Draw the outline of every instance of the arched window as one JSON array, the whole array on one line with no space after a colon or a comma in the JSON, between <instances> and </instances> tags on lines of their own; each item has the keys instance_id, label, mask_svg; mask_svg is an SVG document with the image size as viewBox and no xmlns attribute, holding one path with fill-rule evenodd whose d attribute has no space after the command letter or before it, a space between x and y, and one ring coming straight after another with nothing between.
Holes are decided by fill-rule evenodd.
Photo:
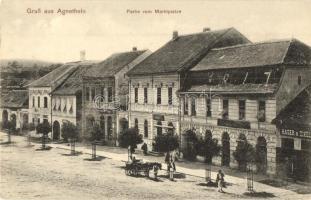
<instances>
[{"instance_id":1,"label":"arched window","mask_svg":"<svg viewBox=\"0 0 311 200\"><path fill-rule=\"evenodd\" d=\"M168 129L167 133L170 134L172 134L173 136L174 132L174 127L172 122L169 122L168 125Z\"/></svg>"},{"instance_id":2,"label":"arched window","mask_svg":"<svg viewBox=\"0 0 311 200\"><path fill-rule=\"evenodd\" d=\"M162 135L162 123L163 122L159 121L157 123L157 135Z\"/></svg>"},{"instance_id":3,"label":"arched window","mask_svg":"<svg viewBox=\"0 0 311 200\"><path fill-rule=\"evenodd\" d=\"M144 122L144 137L148 138L148 122L146 119Z\"/></svg>"},{"instance_id":4,"label":"arched window","mask_svg":"<svg viewBox=\"0 0 311 200\"><path fill-rule=\"evenodd\" d=\"M134 123L134 128L138 130L138 119L136 117Z\"/></svg>"}]
</instances>

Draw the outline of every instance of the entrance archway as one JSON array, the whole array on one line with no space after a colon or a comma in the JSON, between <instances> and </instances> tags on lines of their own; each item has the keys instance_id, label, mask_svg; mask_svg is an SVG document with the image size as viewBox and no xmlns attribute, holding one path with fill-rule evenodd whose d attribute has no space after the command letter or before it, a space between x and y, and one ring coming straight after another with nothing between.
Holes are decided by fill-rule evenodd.
<instances>
[{"instance_id":1,"label":"entrance archway","mask_svg":"<svg viewBox=\"0 0 311 200\"><path fill-rule=\"evenodd\" d=\"M260 136L259 138L258 136L256 147L256 158L257 172L265 174L266 173L267 165L267 145L266 141L264 137Z\"/></svg>"},{"instance_id":2,"label":"entrance archway","mask_svg":"<svg viewBox=\"0 0 311 200\"><path fill-rule=\"evenodd\" d=\"M3 110L2 115L2 128L7 128L8 118L8 114L7 110Z\"/></svg>"},{"instance_id":3,"label":"entrance archway","mask_svg":"<svg viewBox=\"0 0 311 200\"><path fill-rule=\"evenodd\" d=\"M54 121L53 126L53 140L58 140L60 137L60 125L58 121Z\"/></svg>"},{"instance_id":4,"label":"entrance archway","mask_svg":"<svg viewBox=\"0 0 311 200\"><path fill-rule=\"evenodd\" d=\"M229 166L230 164L230 138L228 133L226 132L225 131L222 135L222 158L221 162L222 166Z\"/></svg>"},{"instance_id":5,"label":"entrance archway","mask_svg":"<svg viewBox=\"0 0 311 200\"><path fill-rule=\"evenodd\" d=\"M125 118L121 118L119 121L119 127L120 125L119 129L120 127L120 132L122 132L127 129L128 129L128 120Z\"/></svg>"},{"instance_id":6,"label":"entrance archway","mask_svg":"<svg viewBox=\"0 0 311 200\"><path fill-rule=\"evenodd\" d=\"M23 124L22 129L26 129L27 128L28 120L28 114L24 114L23 117Z\"/></svg>"}]
</instances>

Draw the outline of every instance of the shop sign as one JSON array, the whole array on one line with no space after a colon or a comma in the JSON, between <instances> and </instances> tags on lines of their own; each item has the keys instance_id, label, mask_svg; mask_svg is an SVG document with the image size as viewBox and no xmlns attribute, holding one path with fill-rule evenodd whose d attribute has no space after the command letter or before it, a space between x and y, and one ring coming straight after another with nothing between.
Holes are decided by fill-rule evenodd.
<instances>
[{"instance_id":1,"label":"shop sign","mask_svg":"<svg viewBox=\"0 0 311 200\"><path fill-rule=\"evenodd\" d=\"M311 139L311 131L309 130L299 130L285 129L281 129L280 131L281 135L295 137L303 138L307 138Z\"/></svg>"},{"instance_id":2,"label":"shop sign","mask_svg":"<svg viewBox=\"0 0 311 200\"><path fill-rule=\"evenodd\" d=\"M153 120L160 121L164 121L164 115L154 114L153 116Z\"/></svg>"}]
</instances>

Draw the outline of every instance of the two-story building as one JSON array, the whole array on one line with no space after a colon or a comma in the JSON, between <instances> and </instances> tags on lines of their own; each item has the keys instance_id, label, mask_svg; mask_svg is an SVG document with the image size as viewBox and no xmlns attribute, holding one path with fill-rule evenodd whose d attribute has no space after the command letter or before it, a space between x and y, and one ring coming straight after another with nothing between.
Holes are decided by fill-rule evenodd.
<instances>
[{"instance_id":1,"label":"two-story building","mask_svg":"<svg viewBox=\"0 0 311 200\"><path fill-rule=\"evenodd\" d=\"M40 123L46 120L52 125L52 139L60 139L60 132L63 119L73 122L75 124L81 118L79 112L79 105L81 108L81 99L79 102L79 93L82 89L81 85L81 76L93 62L91 61L79 61L77 62L71 62L63 65L37 80L33 82L28 86L29 96L29 122L36 124Z\"/></svg>"},{"instance_id":2,"label":"two-story building","mask_svg":"<svg viewBox=\"0 0 311 200\"><path fill-rule=\"evenodd\" d=\"M117 145L117 133L121 130L117 129L118 125L117 114L120 113L121 123L125 130L127 127L126 114L128 99L128 78L126 75L127 72L141 62L152 53L148 50L138 50L135 46L132 51L119 53L115 53L103 61L93 66L83 75L82 108L83 109L82 114L83 118L82 123L82 136L87 139L90 135L90 131L96 122L100 126L101 132L101 140L108 145Z\"/></svg>"},{"instance_id":3,"label":"two-story building","mask_svg":"<svg viewBox=\"0 0 311 200\"><path fill-rule=\"evenodd\" d=\"M274 122L277 117L294 99L310 85L311 77L310 58L311 60L310 48L296 39L288 40L243 44L229 47L217 48L212 49L207 55L190 70L185 80L185 86L180 92L182 112L181 117L181 132L191 129L202 136L207 130L211 131L214 138L218 139L222 145L221 157L214 159L215 163L225 166L233 167L237 165L233 154L240 139L246 139L256 150L256 164L258 172L276 174L277 168L277 148L287 148L287 143ZM293 138L293 148L296 149L300 146L301 140Z\"/></svg>"},{"instance_id":4,"label":"two-story building","mask_svg":"<svg viewBox=\"0 0 311 200\"><path fill-rule=\"evenodd\" d=\"M182 89L188 76L187 71L200 61L212 48L229 46L251 42L234 28L212 31L208 28L204 28L203 32L185 35L178 35L178 31L173 31L173 38L126 74L130 77L129 108L129 126L138 128L139 133L143 135L144 141L148 146L148 150L153 150L152 146L155 136L170 131L180 134L180 127L181 105L178 96L178 91Z\"/></svg>"}]
</instances>

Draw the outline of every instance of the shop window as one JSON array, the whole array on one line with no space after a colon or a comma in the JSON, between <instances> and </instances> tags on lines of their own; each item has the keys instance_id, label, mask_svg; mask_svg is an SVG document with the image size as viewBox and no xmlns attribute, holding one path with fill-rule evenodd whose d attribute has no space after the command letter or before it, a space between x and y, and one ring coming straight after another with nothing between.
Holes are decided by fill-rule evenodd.
<instances>
[{"instance_id":1,"label":"shop window","mask_svg":"<svg viewBox=\"0 0 311 200\"><path fill-rule=\"evenodd\" d=\"M161 87L157 88L157 104L160 105L161 103L161 88L159 88Z\"/></svg>"},{"instance_id":2,"label":"shop window","mask_svg":"<svg viewBox=\"0 0 311 200\"><path fill-rule=\"evenodd\" d=\"M138 103L138 88L134 88L134 93L135 103Z\"/></svg>"},{"instance_id":3,"label":"shop window","mask_svg":"<svg viewBox=\"0 0 311 200\"><path fill-rule=\"evenodd\" d=\"M239 120L245 120L245 100L239 100Z\"/></svg>"},{"instance_id":4,"label":"shop window","mask_svg":"<svg viewBox=\"0 0 311 200\"><path fill-rule=\"evenodd\" d=\"M44 108L47 108L48 106L48 98L46 97L44 97Z\"/></svg>"},{"instance_id":5,"label":"shop window","mask_svg":"<svg viewBox=\"0 0 311 200\"><path fill-rule=\"evenodd\" d=\"M188 99L185 95L184 100L184 115L188 115Z\"/></svg>"},{"instance_id":6,"label":"shop window","mask_svg":"<svg viewBox=\"0 0 311 200\"><path fill-rule=\"evenodd\" d=\"M223 107L222 118L224 119L228 119L228 114L229 104L229 100L228 99L224 99L223 102Z\"/></svg>"},{"instance_id":7,"label":"shop window","mask_svg":"<svg viewBox=\"0 0 311 200\"><path fill-rule=\"evenodd\" d=\"M196 100L193 96L193 98L191 98L191 116L196 116Z\"/></svg>"},{"instance_id":8,"label":"shop window","mask_svg":"<svg viewBox=\"0 0 311 200\"><path fill-rule=\"evenodd\" d=\"M169 87L168 90L168 105L172 105L172 87Z\"/></svg>"},{"instance_id":9,"label":"shop window","mask_svg":"<svg viewBox=\"0 0 311 200\"><path fill-rule=\"evenodd\" d=\"M311 154L311 141L309 140L303 140L302 138L301 143L301 150L303 151L310 152Z\"/></svg>"},{"instance_id":10,"label":"shop window","mask_svg":"<svg viewBox=\"0 0 311 200\"><path fill-rule=\"evenodd\" d=\"M144 90L144 103L147 104L148 102L148 88L145 87Z\"/></svg>"},{"instance_id":11,"label":"shop window","mask_svg":"<svg viewBox=\"0 0 311 200\"><path fill-rule=\"evenodd\" d=\"M206 115L207 117L211 117L212 116L211 103L211 99L210 98L206 98Z\"/></svg>"},{"instance_id":12,"label":"shop window","mask_svg":"<svg viewBox=\"0 0 311 200\"><path fill-rule=\"evenodd\" d=\"M258 104L259 104L258 107L258 121L261 122L265 122L266 120L266 102L264 101L259 101Z\"/></svg>"},{"instance_id":13,"label":"shop window","mask_svg":"<svg viewBox=\"0 0 311 200\"><path fill-rule=\"evenodd\" d=\"M294 148L294 139L288 138L282 138L281 141L281 147L284 149L288 149L293 150Z\"/></svg>"},{"instance_id":14,"label":"shop window","mask_svg":"<svg viewBox=\"0 0 311 200\"><path fill-rule=\"evenodd\" d=\"M148 138L148 122L146 119L144 122L144 137L147 138Z\"/></svg>"}]
</instances>

